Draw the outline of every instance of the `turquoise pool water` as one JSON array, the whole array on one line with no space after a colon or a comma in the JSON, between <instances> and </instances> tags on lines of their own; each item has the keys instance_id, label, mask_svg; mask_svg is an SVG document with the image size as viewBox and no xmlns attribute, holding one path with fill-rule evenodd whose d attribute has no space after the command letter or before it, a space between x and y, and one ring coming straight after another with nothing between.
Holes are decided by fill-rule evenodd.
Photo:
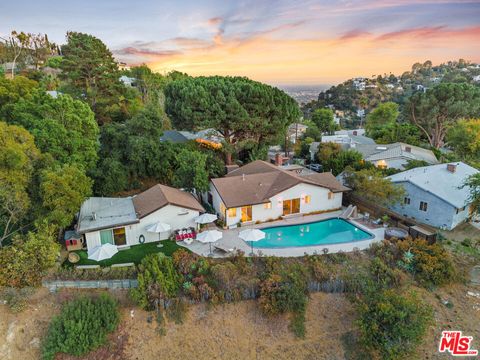
<instances>
[{"instance_id":1,"label":"turquoise pool water","mask_svg":"<svg viewBox=\"0 0 480 360\"><path fill-rule=\"evenodd\" d=\"M247 242L255 248L275 248L298 247L312 246L343 243L365 240L373 238L372 235L355 226L346 220L334 218L317 222L294 225L272 227L260 229L266 233L265 238L256 242Z\"/></svg>"}]
</instances>

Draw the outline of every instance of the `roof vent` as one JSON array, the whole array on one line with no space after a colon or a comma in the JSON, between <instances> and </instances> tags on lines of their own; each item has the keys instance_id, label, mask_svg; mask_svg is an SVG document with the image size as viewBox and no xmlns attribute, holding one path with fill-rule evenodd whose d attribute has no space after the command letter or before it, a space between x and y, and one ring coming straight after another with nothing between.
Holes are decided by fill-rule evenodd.
<instances>
[{"instance_id":1,"label":"roof vent","mask_svg":"<svg viewBox=\"0 0 480 360\"><path fill-rule=\"evenodd\" d=\"M93 211L91 215L92 221L96 221L97 217L96 213L94 212Z\"/></svg>"},{"instance_id":2,"label":"roof vent","mask_svg":"<svg viewBox=\"0 0 480 360\"><path fill-rule=\"evenodd\" d=\"M355 136L359 135L358 134L358 133L355 129L353 132L354 137Z\"/></svg>"},{"instance_id":3,"label":"roof vent","mask_svg":"<svg viewBox=\"0 0 480 360\"><path fill-rule=\"evenodd\" d=\"M243 172L242 176L242 180L245 181L245 175Z\"/></svg>"},{"instance_id":4,"label":"roof vent","mask_svg":"<svg viewBox=\"0 0 480 360\"><path fill-rule=\"evenodd\" d=\"M406 146L405 149L406 152L411 153L412 149L410 146Z\"/></svg>"},{"instance_id":5,"label":"roof vent","mask_svg":"<svg viewBox=\"0 0 480 360\"><path fill-rule=\"evenodd\" d=\"M457 164L447 164L447 171L452 172L450 173L455 173L457 168Z\"/></svg>"},{"instance_id":6,"label":"roof vent","mask_svg":"<svg viewBox=\"0 0 480 360\"><path fill-rule=\"evenodd\" d=\"M378 146L377 145L376 150L387 150L387 147L385 146Z\"/></svg>"}]
</instances>

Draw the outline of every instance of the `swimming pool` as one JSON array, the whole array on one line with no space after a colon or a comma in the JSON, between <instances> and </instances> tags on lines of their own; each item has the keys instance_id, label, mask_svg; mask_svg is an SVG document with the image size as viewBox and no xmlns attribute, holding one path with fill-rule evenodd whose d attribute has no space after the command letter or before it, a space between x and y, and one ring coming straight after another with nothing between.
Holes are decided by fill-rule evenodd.
<instances>
[{"instance_id":1,"label":"swimming pool","mask_svg":"<svg viewBox=\"0 0 480 360\"><path fill-rule=\"evenodd\" d=\"M248 242L251 247L258 248L277 248L298 247L313 246L344 243L373 239L373 235L357 227L348 221L337 218L333 218L316 222L293 225L286 225L260 229L266 233L265 239L254 242Z\"/></svg>"}]
</instances>

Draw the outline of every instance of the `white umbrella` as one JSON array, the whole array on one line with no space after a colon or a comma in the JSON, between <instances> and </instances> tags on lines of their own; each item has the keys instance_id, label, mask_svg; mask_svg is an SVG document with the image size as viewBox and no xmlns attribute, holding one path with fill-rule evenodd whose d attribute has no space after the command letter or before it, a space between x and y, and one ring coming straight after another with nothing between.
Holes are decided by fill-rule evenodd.
<instances>
[{"instance_id":1,"label":"white umbrella","mask_svg":"<svg viewBox=\"0 0 480 360\"><path fill-rule=\"evenodd\" d=\"M116 246L112 244L108 243L107 243L100 246L98 246L88 251L88 259L92 260L99 261L111 258L114 255L118 252L118 250Z\"/></svg>"},{"instance_id":2,"label":"white umbrella","mask_svg":"<svg viewBox=\"0 0 480 360\"><path fill-rule=\"evenodd\" d=\"M146 230L147 232L158 233L169 231L171 230L171 226L168 224L160 222L157 222L147 227Z\"/></svg>"},{"instance_id":3,"label":"white umbrella","mask_svg":"<svg viewBox=\"0 0 480 360\"><path fill-rule=\"evenodd\" d=\"M162 232L166 232L171 230L171 226L169 224L160 222L158 222L151 225L146 228L146 231L152 233L158 233L159 235L159 242L160 240L161 234Z\"/></svg>"},{"instance_id":4,"label":"white umbrella","mask_svg":"<svg viewBox=\"0 0 480 360\"><path fill-rule=\"evenodd\" d=\"M201 233L197 234L196 239L201 242L204 243L209 243L210 245L210 255L212 255L211 244L212 243L217 241L221 239L223 235L220 231L216 230L212 230L208 231L205 231Z\"/></svg>"},{"instance_id":5,"label":"white umbrella","mask_svg":"<svg viewBox=\"0 0 480 360\"><path fill-rule=\"evenodd\" d=\"M258 229L246 229L248 230L244 230L239 233L239 237L245 241L249 241L251 245L252 249L252 253L251 253L253 256L253 242L261 240L265 238L266 234L266 233Z\"/></svg>"},{"instance_id":6,"label":"white umbrella","mask_svg":"<svg viewBox=\"0 0 480 360\"><path fill-rule=\"evenodd\" d=\"M217 215L213 214L205 213L195 218L195 222L199 224L206 224L214 222L216 219L217 221Z\"/></svg>"}]
</instances>

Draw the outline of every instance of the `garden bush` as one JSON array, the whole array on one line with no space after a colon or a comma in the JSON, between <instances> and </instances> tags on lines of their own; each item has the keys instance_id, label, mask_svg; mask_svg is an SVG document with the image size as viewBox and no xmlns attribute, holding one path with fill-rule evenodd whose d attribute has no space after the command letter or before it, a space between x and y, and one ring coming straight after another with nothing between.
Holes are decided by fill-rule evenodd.
<instances>
[{"instance_id":1,"label":"garden bush","mask_svg":"<svg viewBox=\"0 0 480 360\"><path fill-rule=\"evenodd\" d=\"M421 341L432 318L432 312L430 308L422 303L413 292L403 295L391 290L385 290L383 291L372 291L362 296L358 302L358 308L359 318L357 322L360 330L362 343L368 349L379 354L382 359L389 360L400 359L408 355Z\"/></svg>"},{"instance_id":2,"label":"garden bush","mask_svg":"<svg viewBox=\"0 0 480 360\"><path fill-rule=\"evenodd\" d=\"M45 360L54 360L56 353L65 353L77 356L84 355L89 352L106 343L107 335L112 332L117 328L119 321L119 315L117 302L105 294L97 298L90 298L84 297L65 303L59 315L54 317L50 323L46 337L42 345L42 358Z\"/></svg>"},{"instance_id":3,"label":"garden bush","mask_svg":"<svg viewBox=\"0 0 480 360\"><path fill-rule=\"evenodd\" d=\"M384 241L382 244L372 246L370 251L374 256L379 258L386 264L392 268L399 268L413 275L416 281L424 287L429 287L443 285L454 280L456 274L453 263L449 254L440 243L429 244L425 239L416 239L408 238L403 240Z\"/></svg>"},{"instance_id":4,"label":"garden bush","mask_svg":"<svg viewBox=\"0 0 480 360\"><path fill-rule=\"evenodd\" d=\"M156 308L161 300L171 299L178 295L182 282L182 278L175 268L172 258L169 257L162 253L148 255L142 260L138 270L138 287L131 290L131 296L141 307L147 310L152 310Z\"/></svg>"},{"instance_id":5,"label":"garden bush","mask_svg":"<svg viewBox=\"0 0 480 360\"><path fill-rule=\"evenodd\" d=\"M293 264L284 266L279 269L273 268L279 272L271 272L266 279L260 284L260 305L263 311L267 315L275 315L288 312L293 314L292 322L289 327L294 331L296 336L301 337L305 336L305 330L304 321L308 297L307 282L307 276L306 269L299 264ZM272 260L272 264L278 264L277 260Z\"/></svg>"}]
</instances>

